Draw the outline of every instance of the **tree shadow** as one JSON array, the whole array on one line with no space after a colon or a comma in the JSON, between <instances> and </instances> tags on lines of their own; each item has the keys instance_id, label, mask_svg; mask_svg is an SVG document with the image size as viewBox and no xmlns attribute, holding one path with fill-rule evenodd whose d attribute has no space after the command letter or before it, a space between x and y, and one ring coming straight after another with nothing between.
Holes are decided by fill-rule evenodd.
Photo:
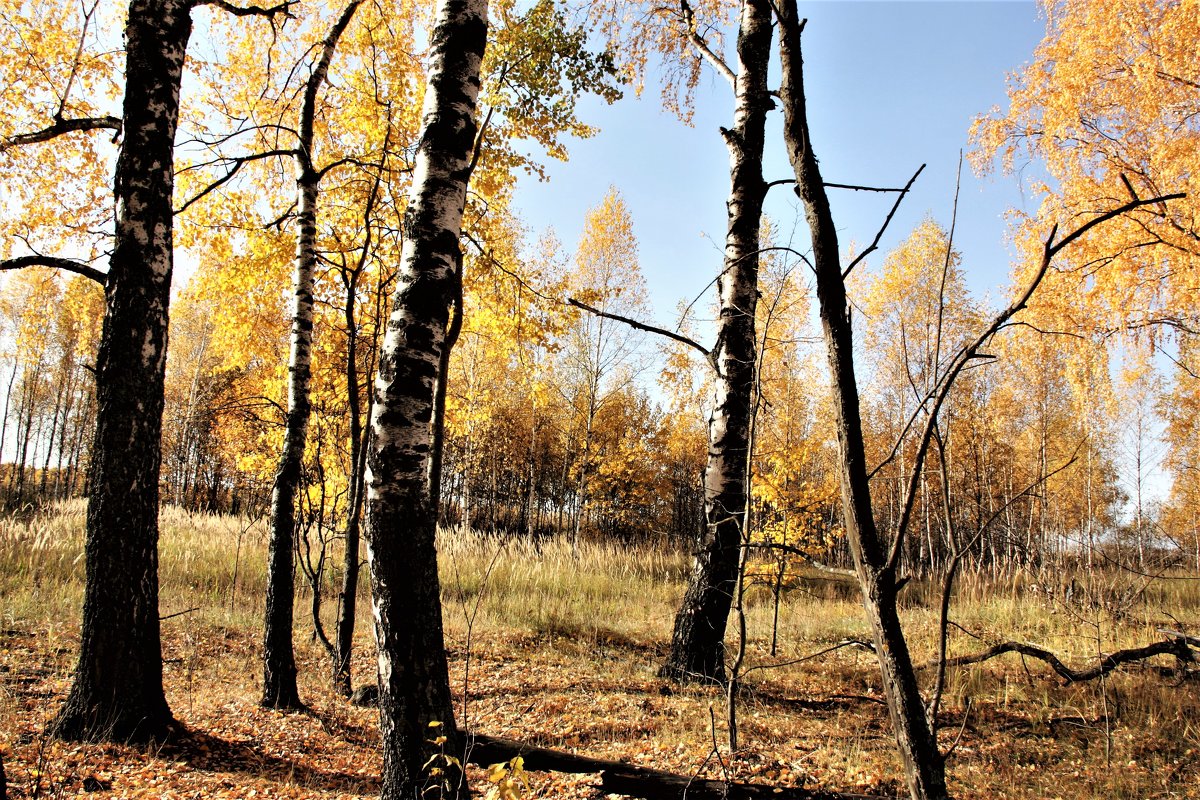
<instances>
[{"instance_id":1,"label":"tree shadow","mask_svg":"<svg viewBox=\"0 0 1200 800\"><path fill-rule=\"evenodd\" d=\"M311 789L343 794L374 795L380 793L381 781L378 776L365 777L361 775L317 769L302 762L265 753L251 743L231 742L196 729L184 729L161 749L161 754L185 763L194 770L217 773L236 773L270 778Z\"/></svg>"}]
</instances>

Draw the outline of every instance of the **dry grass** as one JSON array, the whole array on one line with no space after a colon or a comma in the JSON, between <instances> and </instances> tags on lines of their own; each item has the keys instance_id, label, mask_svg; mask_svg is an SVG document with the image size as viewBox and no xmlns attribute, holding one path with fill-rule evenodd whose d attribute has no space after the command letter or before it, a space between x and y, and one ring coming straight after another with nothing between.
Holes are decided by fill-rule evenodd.
<instances>
[{"instance_id":1,"label":"dry grass","mask_svg":"<svg viewBox=\"0 0 1200 800\"><path fill-rule=\"evenodd\" d=\"M265 556L264 527L248 521L164 511L161 524L162 606L163 615L195 608L162 624L169 703L194 736L173 748L148 752L109 746L67 746L45 738L44 729L67 689L77 643L82 570L83 505L71 503L50 514L0 522L0 736L13 797L74 796L90 774L112 785L114 797L369 797L378 793L374 713L349 707L327 691L327 662L302 615L296 621L303 694L314 713L286 716L257 709L259 635ZM526 544L445 533L440 544L448 648L461 715L473 729L684 772L696 771L724 735L721 694L714 688L665 686L656 676L688 567L685 556L665 549L587 544L575 560L564 543ZM961 735L948 767L958 798L1200 797L1200 683L1133 666L1090 683L1063 686L1044 665L1010 656L951 673L944 703L944 745ZM900 790L899 770L872 656L852 647L786 667L766 668L868 633L852 588L812 574L786 595L780 615L779 653L770 657L771 595L755 588L749 606L751 672L740 709L744 749L725 758L732 774L744 779L889 794ZM1156 626L1200 628L1200 592L1195 581L1160 581L1117 603L1139 579L1109 575L1068 601L1031 591L1042 579L1018 574L999 581L968 575L959 586L953 618L982 642L956 630L953 652L968 653L1000 638L1026 640L1054 650L1075 666L1093 662L1098 653L1157 639ZM904 617L918 663L935 652L936 593L931 586L906 588ZM599 798L592 777L537 776L534 796ZM374 678L370 622L363 617L354 665L356 683Z\"/></svg>"}]
</instances>

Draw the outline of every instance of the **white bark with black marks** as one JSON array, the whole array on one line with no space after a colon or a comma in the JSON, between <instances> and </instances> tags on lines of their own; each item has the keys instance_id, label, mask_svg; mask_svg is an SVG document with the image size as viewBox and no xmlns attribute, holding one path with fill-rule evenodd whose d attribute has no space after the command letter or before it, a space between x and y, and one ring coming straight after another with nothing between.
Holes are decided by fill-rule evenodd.
<instances>
[{"instance_id":1,"label":"white bark with black marks","mask_svg":"<svg viewBox=\"0 0 1200 800\"><path fill-rule=\"evenodd\" d=\"M314 164L316 100L325 80L339 40L360 3L356 0L348 4L324 41L321 54L305 86L299 126L299 139L294 157L297 176L298 231L296 264L293 276L293 299L288 370L288 404L284 440L272 492L263 657L264 670L262 706L281 709L303 709L297 690L293 642L295 502L300 483L311 410L311 354L313 335L313 286L317 255L317 222L320 176Z\"/></svg>"},{"instance_id":2,"label":"white bark with black marks","mask_svg":"<svg viewBox=\"0 0 1200 800\"><path fill-rule=\"evenodd\" d=\"M127 55L123 124L125 137L116 168L115 187L117 217L114 247L106 280L106 311L96 369L98 411L89 484L86 545L86 582L79 658L71 690L54 726L61 738L118 741L161 739L173 728L173 719L163 692L158 596L157 553L161 424L173 253L172 231L173 153L183 67L191 28L191 3L184 0L132 0L125 32Z\"/></svg>"},{"instance_id":3,"label":"white bark with black marks","mask_svg":"<svg viewBox=\"0 0 1200 800\"><path fill-rule=\"evenodd\" d=\"M367 477L367 538L379 659L380 715L384 753L382 798L411 800L432 784L444 783L446 798L466 794L460 769L438 755L462 757L462 741L455 724L444 645L435 541L436 519L429 488L433 412L437 378L454 291L462 219L476 129L475 117L488 22L487 0L440 0L431 39L432 56L409 205L405 215L405 244L375 383ZM431 757L444 773L436 778L426 765ZM439 733L447 738L441 745L430 743Z\"/></svg>"},{"instance_id":4,"label":"white bark with black marks","mask_svg":"<svg viewBox=\"0 0 1200 800\"><path fill-rule=\"evenodd\" d=\"M709 356L715 368L714 405L708 427L708 460L704 477L706 529L695 557L689 585L675 620L670 656L661 671L666 678L721 681L725 678L724 638L736 582L748 489L747 473L755 359L755 321L762 208L767 189L762 172L766 116L772 104L767 83L772 34L771 5L765 0L744 0L737 42L738 66L735 82L735 108L733 129L722 130L730 156L730 193L727 200L728 225L723 269L718 281L719 314L717 340Z\"/></svg>"}]
</instances>

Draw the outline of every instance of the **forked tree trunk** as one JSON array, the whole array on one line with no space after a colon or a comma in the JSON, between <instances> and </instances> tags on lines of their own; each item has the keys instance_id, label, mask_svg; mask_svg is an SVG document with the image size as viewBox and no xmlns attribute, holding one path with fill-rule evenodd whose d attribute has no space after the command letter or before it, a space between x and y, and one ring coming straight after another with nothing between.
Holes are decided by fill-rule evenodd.
<instances>
[{"instance_id":1,"label":"forked tree trunk","mask_svg":"<svg viewBox=\"0 0 1200 800\"><path fill-rule=\"evenodd\" d=\"M896 576L873 516L853 356L852 328L836 232L821 174L812 148L806 116L800 40L801 28L794 0L780 0L780 47L783 72L780 93L785 115L784 137L810 230L820 312L834 394L845 529L855 564L882 674L882 682L911 796L916 800L935 800L948 797L943 760L925 713L909 651L898 616Z\"/></svg>"},{"instance_id":2,"label":"forked tree trunk","mask_svg":"<svg viewBox=\"0 0 1200 800\"><path fill-rule=\"evenodd\" d=\"M320 175L314 167L313 156L316 97L324 82L337 43L359 4L356 0L347 6L323 43L321 54L306 84L301 113L296 157L299 231L293 286L293 308L288 376L288 409L284 441L272 493L263 657L264 665L263 693L260 703L267 707L288 710L304 708L298 694L293 643L295 502L299 487L311 409L311 352L313 333L313 282L317 258L316 227Z\"/></svg>"},{"instance_id":3,"label":"forked tree trunk","mask_svg":"<svg viewBox=\"0 0 1200 800\"><path fill-rule=\"evenodd\" d=\"M431 37L431 60L409 201L399 275L375 382L368 458L367 537L377 640L383 761L381 797L385 800L413 800L435 785L443 789L438 795L449 798L468 795L462 775L463 741L455 722L444 646L435 539L436 519L430 496L431 425L437 381L453 293L463 212L476 128L475 116L487 30L487 0L439 0Z\"/></svg>"},{"instance_id":4,"label":"forked tree trunk","mask_svg":"<svg viewBox=\"0 0 1200 800\"><path fill-rule=\"evenodd\" d=\"M97 419L90 473L86 542L86 581L79 658L70 692L55 724L56 735L68 739L142 741L164 737L174 725L163 691L158 598L158 515L161 424L173 255L172 240L173 147L178 116L181 77L191 28L190 3L183 0L131 0L125 32L127 58L123 121L124 139L115 173L116 233L106 287L106 312L96 365Z\"/></svg>"},{"instance_id":5,"label":"forked tree trunk","mask_svg":"<svg viewBox=\"0 0 1200 800\"><path fill-rule=\"evenodd\" d=\"M737 42L738 62L734 126L730 131L722 129L731 158L731 187L727 203L728 223L723 270L718 280L720 311L717 342L711 354L716 368L714 406L708 428L708 460L705 473L705 532L695 557L689 584L674 624L670 654L660 673L678 680L724 680L724 638L736 582L741 542L741 527L747 500L746 474L755 358L755 323L762 207L766 192L762 168L766 116L772 105L767 83L772 34L771 5L767 0L744 0Z\"/></svg>"}]
</instances>

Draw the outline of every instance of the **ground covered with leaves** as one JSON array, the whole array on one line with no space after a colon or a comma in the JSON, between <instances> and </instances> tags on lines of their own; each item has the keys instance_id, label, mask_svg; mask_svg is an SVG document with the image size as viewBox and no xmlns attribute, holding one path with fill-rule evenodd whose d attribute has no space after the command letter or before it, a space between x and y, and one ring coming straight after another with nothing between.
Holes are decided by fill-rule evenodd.
<instances>
[{"instance_id":1,"label":"ground covered with leaves","mask_svg":"<svg viewBox=\"0 0 1200 800\"><path fill-rule=\"evenodd\" d=\"M716 689L673 687L654 677L659 646L607 636L523 632L478 636L470 653L456 646L451 653L463 718L472 730L691 775L895 796L902 791L885 708L880 699L869 654L838 650L803 672L753 681L741 703L742 748L731 757L722 746L723 697ZM379 794L376 711L351 706L320 685L325 665L316 649L300 649L309 713L283 715L256 704L257 651L254 635L221 625L167 623L164 633L168 698L184 730L173 742L150 748L58 742L45 732L68 687L78 633L72 626L4 629L0 659L6 729L1 736L12 798L110 795L123 798L368 798ZM1032 665L1002 679L1022 683L1043 699L1003 702L981 698L950 713L943 739L958 741L950 762L956 795L966 798L1200 797L1195 717L1200 695L1194 682L1173 685L1157 675L1130 673L1108 681L1108 720L1083 712L1094 687L1064 687ZM530 773L527 796L539 798L600 798L597 776ZM1146 705L1128 696L1149 691L1161 694L1161 711L1132 724L1122 717ZM368 653L361 653L357 673L368 675ZM484 772L473 770L472 778L486 787ZM1180 722L1189 734L1176 736Z\"/></svg>"},{"instance_id":2,"label":"ground covered with leaves","mask_svg":"<svg viewBox=\"0 0 1200 800\"><path fill-rule=\"evenodd\" d=\"M853 586L816 575L798 576L782 596L777 616L770 591L750 592L745 688L738 701L739 748L729 753L725 696L719 687L676 686L657 677L688 566L686 555L675 550L587 544L574 553L562 542L536 546L447 534L440 545L445 626L459 724L474 732L685 775L893 797L903 794L902 774L872 652L838 643L870 638ZM233 519L164 512L161 557L164 671L168 700L182 730L174 740L153 748L59 742L46 732L67 691L77 655L82 584L82 516L66 514L0 524L0 744L11 798L375 798L380 790L377 711L353 706L329 689L329 660L300 613L295 626L304 713L286 714L258 707L265 537ZM1122 667L1101 679L1067 685L1042 662L1013 654L949 670L939 730L954 797L965 799L1200 798L1200 685L1195 668L1165 655ZM1200 582L1193 577L1123 585L1121 576L1098 576L1067 598L1042 575L961 578L954 600L951 654L963 656L1005 639L1036 643L1078 668L1096 664L1100 654L1160 639L1159 628L1200 631ZM936 594L914 581L904 592L903 618L918 664L936 653ZM603 799L597 774L528 773L527 798ZM369 619L359 623L352 671L356 686L374 681L375 658ZM469 776L484 795L489 771L473 767ZM932 686L932 670L922 669L922 686Z\"/></svg>"}]
</instances>

